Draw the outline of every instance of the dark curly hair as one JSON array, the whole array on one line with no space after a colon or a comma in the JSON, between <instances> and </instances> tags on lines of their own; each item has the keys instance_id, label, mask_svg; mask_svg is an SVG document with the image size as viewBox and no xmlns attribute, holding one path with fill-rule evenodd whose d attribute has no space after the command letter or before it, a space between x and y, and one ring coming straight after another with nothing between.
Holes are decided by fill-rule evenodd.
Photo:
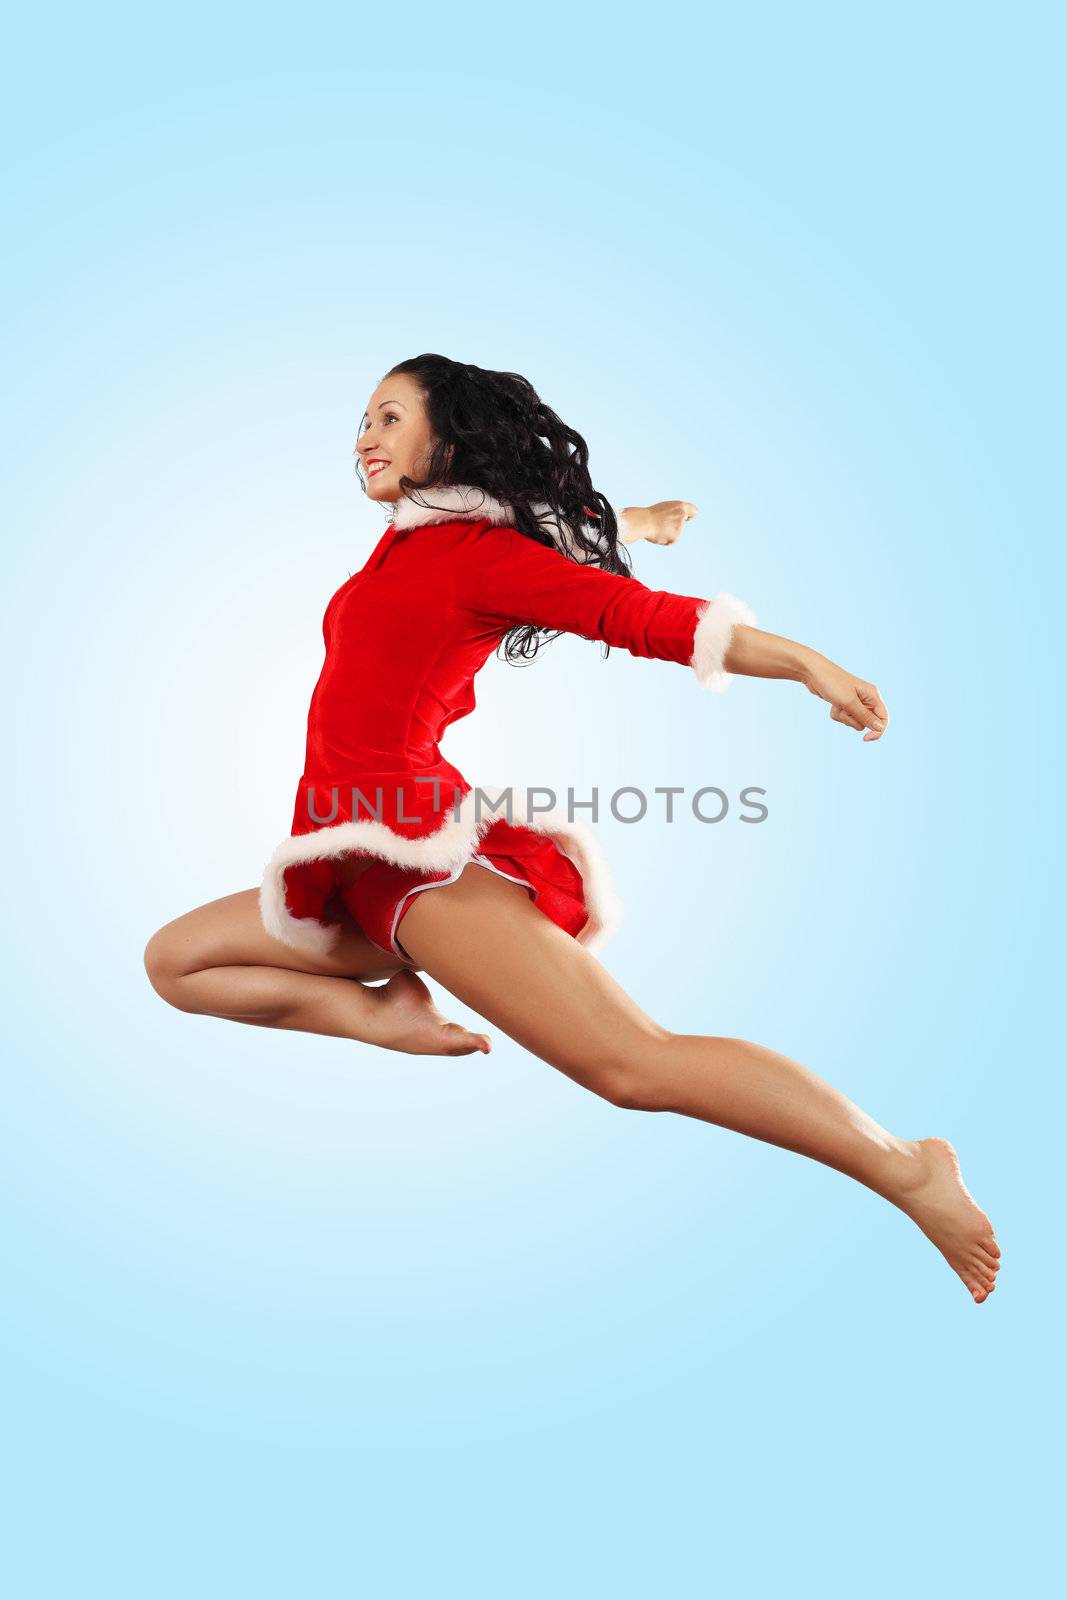
<instances>
[{"instance_id":1,"label":"dark curly hair","mask_svg":"<svg viewBox=\"0 0 1067 1600\"><path fill-rule=\"evenodd\" d=\"M594 489L588 469L588 448L585 440L540 399L532 385L520 374L489 370L429 353L396 364L382 378L407 373L422 389L434 440L424 481L420 483L404 475L399 481L403 495L421 505L432 507L432 489L449 485L471 485L512 508L515 528L526 537L554 549L561 548L549 530L554 523L567 529L562 551L569 558L632 578L629 554L619 539L617 520L608 499ZM533 659L541 643L560 637L559 632L524 623L509 630L502 640L504 659L516 665ZM357 456L356 473L366 491ZM415 499L428 489L431 499Z\"/></svg>"}]
</instances>

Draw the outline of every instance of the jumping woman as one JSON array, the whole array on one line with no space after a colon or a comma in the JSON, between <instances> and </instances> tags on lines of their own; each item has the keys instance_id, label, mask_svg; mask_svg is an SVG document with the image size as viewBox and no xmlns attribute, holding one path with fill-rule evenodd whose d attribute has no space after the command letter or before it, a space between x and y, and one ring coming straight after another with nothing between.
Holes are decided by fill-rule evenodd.
<instances>
[{"instance_id":1,"label":"jumping woman","mask_svg":"<svg viewBox=\"0 0 1067 1600\"><path fill-rule=\"evenodd\" d=\"M749 607L731 595L687 596L650 589L633 576L625 546L642 538L669 545L696 508L685 501L619 510L592 486L585 441L544 404L525 378L426 354L393 367L371 395L355 447L363 490L393 515L367 561L330 599L323 622L325 659L309 710L306 755L291 832L272 853L259 887L224 897L176 918L150 938L144 961L155 990L178 1009L252 1024L358 1040L407 1053L457 1055L490 1050L490 1039L442 1016L419 971L554 1068L619 1108L686 1114L811 1157L869 1187L914 1219L980 1304L994 1289L1000 1253L990 1222L964 1186L954 1149L944 1140L897 1138L814 1073L776 1051L729 1037L676 1034L654 1021L614 980L595 956L620 920L609 869L595 834L563 809L537 807L528 791L475 788L439 752L444 728L475 707L474 677L498 645L512 662L532 658L540 644L564 631L688 669L703 689L722 691L734 676L796 680L829 705L831 718L873 742L884 734L889 716L876 688L807 646L760 630Z\"/></svg>"}]
</instances>

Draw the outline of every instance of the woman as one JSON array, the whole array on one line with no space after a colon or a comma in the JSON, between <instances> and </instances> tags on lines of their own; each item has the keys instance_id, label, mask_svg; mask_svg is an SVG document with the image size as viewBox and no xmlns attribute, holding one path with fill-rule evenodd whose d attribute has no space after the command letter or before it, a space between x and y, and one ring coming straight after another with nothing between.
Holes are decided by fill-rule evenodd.
<instances>
[{"instance_id":1,"label":"woman","mask_svg":"<svg viewBox=\"0 0 1067 1600\"><path fill-rule=\"evenodd\" d=\"M416 971L423 971L526 1048L615 1106L690 1115L812 1157L882 1194L919 1224L980 1304L993 1291L1000 1253L991 1225L964 1187L953 1148L941 1139L897 1139L812 1072L775 1051L729 1037L677 1035L658 1024L623 991L592 953L611 935L620 915L596 836L555 807L545 812L520 790L476 789L439 752L444 727L474 707L473 677L497 645L514 661L534 655L543 635L566 631L688 668L703 689L722 690L734 675L796 679L831 706L831 718L875 741L889 722L879 691L810 648L757 629L750 608L731 595L685 596L649 589L632 576L623 545L641 537L670 543L695 508L681 501L617 514L589 479L586 446L521 378L425 355L392 368L372 395L356 447L367 496L395 513L366 564L332 597L323 620L326 657L309 712L307 748L291 834L274 850L259 890L230 895L174 920L150 939L144 961L156 991L180 1009L260 1025L352 1038L407 1052L455 1055L491 1048L489 1038L443 1018Z\"/></svg>"}]
</instances>

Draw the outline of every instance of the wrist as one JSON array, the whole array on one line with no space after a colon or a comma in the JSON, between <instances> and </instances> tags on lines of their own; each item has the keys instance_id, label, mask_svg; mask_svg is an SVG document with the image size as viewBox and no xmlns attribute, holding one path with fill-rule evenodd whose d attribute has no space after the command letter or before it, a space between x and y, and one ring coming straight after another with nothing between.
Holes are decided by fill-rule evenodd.
<instances>
[{"instance_id":1,"label":"wrist","mask_svg":"<svg viewBox=\"0 0 1067 1600\"><path fill-rule=\"evenodd\" d=\"M806 687L810 687L817 666L824 658L816 651L798 642L791 642L791 676Z\"/></svg>"},{"instance_id":2,"label":"wrist","mask_svg":"<svg viewBox=\"0 0 1067 1600\"><path fill-rule=\"evenodd\" d=\"M644 525L645 509L637 507L613 507L617 518L619 541L626 544L631 544L644 538L647 530Z\"/></svg>"}]
</instances>

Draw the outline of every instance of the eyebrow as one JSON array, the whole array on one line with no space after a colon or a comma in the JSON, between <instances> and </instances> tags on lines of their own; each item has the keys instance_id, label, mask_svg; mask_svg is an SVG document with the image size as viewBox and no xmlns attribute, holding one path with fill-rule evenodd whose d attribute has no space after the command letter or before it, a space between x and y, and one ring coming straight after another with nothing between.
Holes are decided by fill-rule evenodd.
<instances>
[{"instance_id":1,"label":"eyebrow","mask_svg":"<svg viewBox=\"0 0 1067 1600\"><path fill-rule=\"evenodd\" d=\"M404 409L404 403L393 400L383 400L379 405L378 410L388 405L399 405ZM368 416L366 411L360 421L367 420Z\"/></svg>"}]
</instances>

